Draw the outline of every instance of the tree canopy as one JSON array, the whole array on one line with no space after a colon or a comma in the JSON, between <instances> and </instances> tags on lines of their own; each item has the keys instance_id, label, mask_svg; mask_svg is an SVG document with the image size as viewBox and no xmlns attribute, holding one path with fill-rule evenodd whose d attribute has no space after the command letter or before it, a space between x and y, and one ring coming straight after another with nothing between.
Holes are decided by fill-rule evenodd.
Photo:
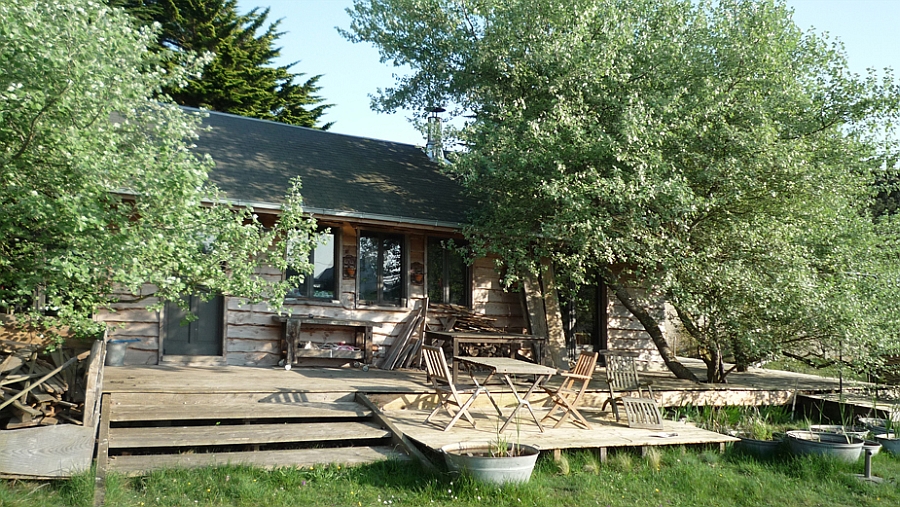
<instances>
[{"instance_id":1,"label":"tree canopy","mask_svg":"<svg viewBox=\"0 0 900 507\"><path fill-rule=\"evenodd\" d=\"M303 80L304 74L290 72L297 62L282 66L274 66L273 61L280 56L280 49L273 46L283 33L278 31L280 20L267 24L269 10L255 8L245 14L239 14L236 0L109 0L112 5L125 7L140 23L149 25L155 22L161 24L155 48L160 51L212 53L212 58L199 76L192 77L185 83L176 83L164 89L178 104L302 126L328 129L332 123L318 124L329 106L318 94L320 74Z\"/></svg>"},{"instance_id":2,"label":"tree canopy","mask_svg":"<svg viewBox=\"0 0 900 507\"><path fill-rule=\"evenodd\" d=\"M602 279L645 326L672 371L685 378L694 378L673 356L639 286L675 307L685 330L700 343L711 381L724 381L723 354L743 367L785 351L843 351L865 369L878 361L877 352L896 338L897 264L896 219L871 214L878 182L894 180L897 152L892 127L896 123L900 93L892 74L859 76L850 72L840 43L798 28L784 2L773 0L502 0L355 0L347 39L375 44L384 61L407 65L413 70L376 96L375 107L388 112L402 106L423 111L438 104L470 118L459 139L464 148L451 170L479 202L465 233L479 253L496 252L512 274L536 271L540 257L551 258L561 274L580 284Z\"/></svg>"},{"instance_id":3,"label":"tree canopy","mask_svg":"<svg viewBox=\"0 0 900 507\"><path fill-rule=\"evenodd\" d=\"M264 227L251 209L233 209L206 178L213 162L190 151L201 120L158 94L162 88L180 83L192 68L187 62L164 71L169 54L158 54L147 49L157 35L148 28L135 28L125 12L86 0L7 0L0 7L0 186L0 308L28 313L39 322L69 326L79 332L96 332L93 313L111 302L110 295L123 287L138 295L150 293L174 301L182 294L203 291L246 297L257 301L270 297L277 305L288 284L272 283L254 274L262 261L282 267L287 261L271 245L286 234L295 237L294 250L310 249L315 223L302 215L298 183L287 198L283 215L271 230Z\"/></svg>"}]
</instances>

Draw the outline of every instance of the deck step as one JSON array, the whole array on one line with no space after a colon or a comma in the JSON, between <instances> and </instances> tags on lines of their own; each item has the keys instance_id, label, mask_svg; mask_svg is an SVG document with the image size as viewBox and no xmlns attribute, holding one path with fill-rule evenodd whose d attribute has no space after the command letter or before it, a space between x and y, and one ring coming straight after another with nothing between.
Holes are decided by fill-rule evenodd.
<instances>
[{"instance_id":1,"label":"deck step","mask_svg":"<svg viewBox=\"0 0 900 507\"><path fill-rule=\"evenodd\" d=\"M246 452L204 453L194 453L157 455L109 456L108 470L127 475L140 475L156 469L177 467L188 468L234 464L250 465L265 468L273 468L287 466L312 466L326 463L349 464L362 464L391 459L409 459L404 455L387 446L324 448Z\"/></svg>"},{"instance_id":2,"label":"deck step","mask_svg":"<svg viewBox=\"0 0 900 507\"><path fill-rule=\"evenodd\" d=\"M262 424L166 427L135 427L109 428L109 449L172 447L224 446L229 445L257 445L277 443L322 442L346 440L364 440L390 438L391 433L372 422L343 422L333 423Z\"/></svg>"},{"instance_id":3,"label":"deck step","mask_svg":"<svg viewBox=\"0 0 900 507\"><path fill-rule=\"evenodd\" d=\"M292 403L196 404L113 404L110 422L162 421L215 420L238 419L242 420L277 419L305 419L328 418L353 419L370 417L373 413L354 402L333 402L329 403Z\"/></svg>"},{"instance_id":4,"label":"deck step","mask_svg":"<svg viewBox=\"0 0 900 507\"><path fill-rule=\"evenodd\" d=\"M276 392L272 393L177 394L171 393L114 393L105 396L101 419L98 470L108 470L130 475L138 475L155 469L171 467L194 467L232 463L268 467L312 465L326 463L366 463L401 455L401 451L393 451L394 437L390 429L373 414L378 409L356 401L355 393L329 393L317 394Z\"/></svg>"}]
</instances>

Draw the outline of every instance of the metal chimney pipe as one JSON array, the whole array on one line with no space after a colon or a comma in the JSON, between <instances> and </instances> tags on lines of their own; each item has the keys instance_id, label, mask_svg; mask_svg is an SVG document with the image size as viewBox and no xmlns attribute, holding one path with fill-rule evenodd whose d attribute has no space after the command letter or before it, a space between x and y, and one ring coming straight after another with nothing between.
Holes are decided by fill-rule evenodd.
<instances>
[{"instance_id":1,"label":"metal chimney pipe","mask_svg":"<svg viewBox=\"0 0 900 507\"><path fill-rule=\"evenodd\" d=\"M446 110L441 107L435 107L428 110L430 114L427 120L427 134L426 153L429 158L439 163L443 163L444 159L442 141L442 120L438 115Z\"/></svg>"}]
</instances>

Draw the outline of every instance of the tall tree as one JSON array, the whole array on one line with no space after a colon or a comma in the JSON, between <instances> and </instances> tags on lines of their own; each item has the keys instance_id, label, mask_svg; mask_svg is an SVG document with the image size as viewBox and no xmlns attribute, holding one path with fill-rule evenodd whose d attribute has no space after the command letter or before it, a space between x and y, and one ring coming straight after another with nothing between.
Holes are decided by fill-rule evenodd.
<instances>
[{"instance_id":1,"label":"tall tree","mask_svg":"<svg viewBox=\"0 0 900 507\"><path fill-rule=\"evenodd\" d=\"M64 325L81 332L96 332L99 325L91 319L96 310L111 303L110 295L123 287L138 295L148 283L156 287L154 295L169 300L202 290L260 300L284 294L290 284L272 283L255 275L262 262L285 266L288 261L270 248L280 237L293 236L295 249L307 252L313 240L314 221L303 217L296 187L287 198L284 213L273 231L262 226L251 209L233 210L206 178L212 161L189 150L201 118L154 96L160 88L180 80L190 67L177 65L172 72L161 71L167 57L147 49L157 35L147 28L134 29L126 12L85 0L5 0L0 10L0 188L0 309L22 311L36 322L54 328Z\"/></svg>"},{"instance_id":2,"label":"tall tree","mask_svg":"<svg viewBox=\"0 0 900 507\"><path fill-rule=\"evenodd\" d=\"M278 31L279 21L267 25L269 9L260 10L256 8L245 14L238 14L237 0L110 0L110 4L124 7L142 24L159 23L162 27L158 35L158 48L163 51L210 53L214 56L199 76L191 78L184 84L175 84L164 89L178 104L326 130L333 124L317 125L329 106L317 93L321 88L318 84L321 74L302 81L304 74L290 72L295 63L283 66L274 66L273 61L280 56L280 49L273 46L282 33Z\"/></svg>"},{"instance_id":3,"label":"tall tree","mask_svg":"<svg viewBox=\"0 0 900 507\"><path fill-rule=\"evenodd\" d=\"M858 272L891 281L897 257L896 227L887 220L876 227L870 213L875 178L892 172L897 151L890 128L896 123L900 93L892 75L860 77L849 72L842 46L798 29L783 1L773 0L503 0L355 0L346 37L377 46L384 61L408 64L413 72L379 94L375 107L389 111L402 106L422 111L439 104L471 118L460 137L467 149L451 169L480 203L466 232L476 249L499 254L512 273L536 270L539 257L550 257L576 283L600 276L645 327L671 370L683 378L695 377L675 359L648 307L651 302L630 287L641 286L675 304L686 328L703 346L710 381L723 381L722 356L727 353L744 366L801 343L804 348L850 346L865 356L865 346L895 338L900 328L864 301L875 292L897 295L896 284L882 283L876 291Z\"/></svg>"}]
</instances>

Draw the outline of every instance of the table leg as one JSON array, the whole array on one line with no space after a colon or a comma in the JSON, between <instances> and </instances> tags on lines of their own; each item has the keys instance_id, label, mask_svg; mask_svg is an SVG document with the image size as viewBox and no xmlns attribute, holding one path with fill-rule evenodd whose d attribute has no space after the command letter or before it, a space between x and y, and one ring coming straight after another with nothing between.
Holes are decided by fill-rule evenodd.
<instances>
[{"instance_id":1,"label":"table leg","mask_svg":"<svg viewBox=\"0 0 900 507\"><path fill-rule=\"evenodd\" d=\"M476 389L470 400L474 400L479 394L484 393L488 397L499 416L503 416L502 412L497 403L486 386L496 373L493 371L487 376L482 384L480 384L474 374L474 369L470 365L467 369L470 376L476 387Z\"/></svg>"},{"instance_id":2,"label":"table leg","mask_svg":"<svg viewBox=\"0 0 900 507\"><path fill-rule=\"evenodd\" d=\"M458 372L459 364L456 359L459 355L459 344L457 338L452 338L452 349L453 381L456 385L458 381Z\"/></svg>"},{"instance_id":3,"label":"table leg","mask_svg":"<svg viewBox=\"0 0 900 507\"><path fill-rule=\"evenodd\" d=\"M500 429L500 431L504 431L509 424L513 419L520 408L524 406L527 408L533 419L541 432L544 432L544 428L535 414L528 400L530 396L543 380L549 377L546 375L537 375L535 380L524 395L520 397L516 389L514 384L508 375L504 375L504 379L510 387L517 400L517 405L511 414Z\"/></svg>"},{"instance_id":4,"label":"table leg","mask_svg":"<svg viewBox=\"0 0 900 507\"><path fill-rule=\"evenodd\" d=\"M287 324L285 327L286 352L285 365L285 369L289 370L295 360L297 342L299 338L301 323L298 321L288 320Z\"/></svg>"}]
</instances>

